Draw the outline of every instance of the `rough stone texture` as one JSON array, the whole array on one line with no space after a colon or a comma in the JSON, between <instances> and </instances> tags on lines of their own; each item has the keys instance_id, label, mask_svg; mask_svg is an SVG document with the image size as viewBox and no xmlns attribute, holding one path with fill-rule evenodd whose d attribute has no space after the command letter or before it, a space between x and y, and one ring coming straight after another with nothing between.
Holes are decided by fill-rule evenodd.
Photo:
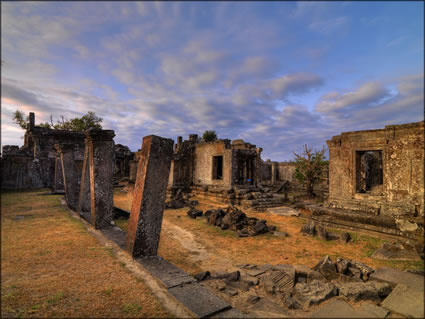
<instances>
[{"instance_id":1,"label":"rough stone texture","mask_svg":"<svg viewBox=\"0 0 425 319\"><path fill-rule=\"evenodd\" d=\"M336 279L338 278L337 270L335 264L334 264L329 256L326 256L320 260L313 269L318 272L322 274L325 278L329 280Z\"/></svg>"},{"instance_id":2,"label":"rough stone texture","mask_svg":"<svg viewBox=\"0 0 425 319\"><path fill-rule=\"evenodd\" d=\"M77 211L78 207L79 194L80 188L81 168L81 164L82 150L73 144L56 144L55 147L60 156L60 158L62 169L64 185L65 195L66 201L68 205L72 210Z\"/></svg>"},{"instance_id":3,"label":"rough stone texture","mask_svg":"<svg viewBox=\"0 0 425 319\"><path fill-rule=\"evenodd\" d=\"M389 296L382 302L382 307L386 308L394 312L399 313L407 317L420 318L424 318L424 292L413 289L401 284L398 284Z\"/></svg>"},{"instance_id":4,"label":"rough stone texture","mask_svg":"<svg viewBox=\"0 0 425 319\"><path fill-rule=\"evenodd\" d=\"M90 159L89 154L90 150L88 142L85 146L83 166L82 169L81 182L79 198L78 209L78 213L83 216L85 212L91 213L91 203L90 180L90 168L89 170L90 163Z\"/></svg>"},{"instance_id":5,"label":"rough stone texture","mask_svg":"<svg viewBox=\"0 0 425 319\"><path fill-rule=\"evenodd\" d=\"M278 293L290 292L294 286L295 282L295 269L291 267L287 267L286 269L278 270L274 270L270 271L262 278L261 283L267 293L271 294Z\"/></svg>"},{"instance_id":6,"label":"rough stone texture","mask_svg":"<svg viewBox=\"0 0 425 319\"><path fill-rule=\"evenodd\" d=\"M145 257L138 258L135 260L144 266L149 272L160 280L164 285L168 289L180 285L187 283L191 283L197 280L179 268L165 260L159 256L149 256Z\"/></svg>"},{"instance_id":7,"label":"rough stone texture","mask_svg":"<svg viewBox=\"0 0 425 319\"><path fill-rule=\"evenodd\" d=\"M412 289L424 292L424 278L423 276L410 273L391 268L379 268L370 276L370 280L376 280L381 281L388 282L392 284L403 284L407 286Z\"/></svg>"},{"instance_id":8,"label":"rough stone texture","mask_svg":"<svg viewBox=\"0 0 425 319\"><path fill-rule=\"evenodd\" d=\"M133 256L151 256L157 254L160 236L167 184L173 151L173 140L151 135L143 138L142 151L137 171L137 176L128 228L127 249Z\"/></svg>"},{"instance_id":9,"label":"rough stone texture","mask_svg":"<svg viewBox=\"0 0 425 319\"><path fill-rule=\"evenodd\" d=\"M63 174L60 156L57 156L55 159L55 171L53 188L54 192L64 191L64 185Z\"/></svg>"},{"instance_id":10,"label":"rough stone texture","mask_svg":"<svg viewBox=\"0 0 425 319\"><path fill-rule=\"evenodd\" d=\"M86 137L85 143L87 144L85 158L89 168L90 192L91 206L90 204L91 219L91 223L96 229L106 227L111 223L114 214L113 201L113 187L112 183L113 171L113 148L114 144L113 139L115 135L113 130L100 130L90 129L85 131ZM84 181L83 188L88 184ZM80 210L84 205L82 204ZM84 171L87 172L86 168Z\"/></svg>"},{"instance_id":11,"label":"rough stone texture","mask_svg":"<svg viewBox=\"0 0 425 319\"><path fill-rule=\"evenodd\" d=\"M2 189L27 189L45 187L54 188L55 174L55 159L57 155L54 144L74 144L83 145L84 135L82 132L78 132L49 129L29 124L24 136L24 145L20 148L17 146L4 145L1 160ZM34 113L30 113L30 118L35 119Z\"/></svg>"},{"instance_id":12,"label":"rough stone texture","mask_svg":"<svg viewBox=\"0 0 425 319\"><path fill-rule=\"evenodd\" d=\"M200 318L204 318L208 316L211 316L227 309L231 309L231 306L226 302L216 296L207 289L203 287L196 283L190 283L188 284L180 285L169 289L168 291L187 307Z\"/></svg>"},{"instance_id":13,"label":"rough stone texture","mask_svg":"<svg viewBox=\"0 0 425 319\"><path fill-rule=\"evenodd\" d=\"M361 282L354 282L350 283L346 283L339 286L339 291L340 295L344 296L352 301L356 302L362 300L369 300L377 302L380 302L381 298L385 298L392 290L391 285L387 283L369 282L365 283Z\"/></svg>"},{"instance_id":14,"label":"rough stone texture","mask_svg":"<svg viewBox=\"0 0 425 319\"><path fill-rule=\"evenodd\" d=\"M409 220L416 216L424 216L424 121L408 124L387 126L383 129L349 132L336 136L327 142L329 149L329 193L328 206L361 211L377 215L396 216L404 220ZM362 162L358 156L367 151L382 151L382 185L379 190L373 190L362 193L358 193ZM410 231L419 230L413 225L404 226L400 223L400 231ZM417 227L423 230L423 220L422 225Z\"/></svg>"},{"instance_id":15,"label":"rough stone texture","mask_svg":"<svg viewBox=\"0 0 425 319\"><path fill-rule=\"evenodd\" d=\"M312 305L320 304L322 302L329 299L338 294L338 290L336 286L331 283L324 282L320 281L313 281L307 284L303 283L297 283L295 286L295 293L293 297L301 304L304 309L306 309Z\"/></svg>"},{"instance_id":16,"label":"rough stone texture","mask_svg":"<svg viewBox=\"0 0 425 319\"><path fill-rule=\"evenodd\" d=\"M377 250L373 253L371 257L376 259L391 260L407 260L420 261L421 258L413 245L409 245L405 243L399 242L394 243L385 243Z\"/></svg>"}]
</instances>

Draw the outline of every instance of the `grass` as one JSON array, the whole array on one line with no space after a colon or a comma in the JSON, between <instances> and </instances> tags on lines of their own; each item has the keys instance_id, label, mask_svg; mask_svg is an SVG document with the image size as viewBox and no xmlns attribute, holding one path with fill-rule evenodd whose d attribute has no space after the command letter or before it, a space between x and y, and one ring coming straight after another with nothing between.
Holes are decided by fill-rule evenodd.
<instances>
[{"instance_id":1,"label":"grass","mask_svg":"<svg viewBox=\"0 0 425 319\"><path fill-rule=\"evenodd\" d=\"M119 263L112 253L112 249L101 245L87 232L83 224L69 215L67 210L60 205L60 196L53 195L45 196L38 196L43 190L20 192L3 192L1 199L1 288L1 316L5 318L22 317L114 317L118 318L129 317L168 317L173 316L165 310L142 280L138 280L127 268ZM16 215L26 216L22 219L16 220Z\"/></svg>"},{"instance_id":2,"label":"grass","mask_svg":"<svg viewBox=\"0 0 425 319\"><path fill-rule=\"evenodd\" d=\"M373 259L369 257L386 240L353 232L349 232L353 240L346 244L339 241L325 241L315 237L301 235L300 230L306 219L297 217L289 217L241 209L249 216L267 220L267 224L276 226L279 231L286 231L290 237L277 237L270 234L265 234L253 237L239 238L235 232L230 230L224 230L208 224L205 219L191 219L186 214L188 208L174 210L164 210L164 216L163 229L161 235L159 249L159 255L170 261L189 273L194 274L201 271L215 271L220 265L219 259L229 260L234 265L249 263L250 264L302 264L312 267L325 255L329 255L333 259L339 256L361 262L373 268L386 267L391 267L404 270L411 269L424 269L423 261L419 262L399 261L395 262ZM196 254L187 249L172 236L172 229L168 229L167 225L174 225L190 232L197 241L207 250L209 258L196 263ZM114 197L115 205L127 210L131 210L131 199L125 193L117 192ZM199 199L200 204L197 208L205 211L212 208L225 206ZM127 221L115 221L118 226L125 230ZM340 230L328 229L332 232L343 232Z\"/></svg>"}]
</instances>

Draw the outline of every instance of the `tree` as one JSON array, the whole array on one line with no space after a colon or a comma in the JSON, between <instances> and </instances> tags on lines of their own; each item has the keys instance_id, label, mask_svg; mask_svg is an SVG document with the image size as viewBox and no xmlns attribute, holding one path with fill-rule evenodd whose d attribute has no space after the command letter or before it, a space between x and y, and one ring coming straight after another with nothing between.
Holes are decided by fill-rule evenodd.
<instances>
[{"instance_id":1,"label":"tree","mask_svg":"<svg viewBox=\"0 0 425 319\"><path fill-rule=\"evenodd\" d=\"M50 117L50 122L40 123L38 126L51 129L73 131L83 131L89 129L89 128L102 129L101 123L103 120L102 118L97 116L94 112L89 111L88 113L80 118L77 117L69 120L67 120L61 115L59 120L54 125L52 114ZM22 129L27 129L28 125L28 116L25 117L24 113L18 110L13 113L13 119Z\"/></svg>"},{"instance_id":2,"label":"tree","mask_svg":"<svg viewBox=\"0 0 425 319\"><path fill-rule=\"evenodd\" d=\"M213 131L206 130L203 134L202 139L206 142L210 142L215 141L217 140L217 136L215 131L211 130Z\"/></svg>"},{"instance_id":3,"label":"tree","mask_svg":"<svg viewBox=\"0 0 425 319\"><path fill-rule=\"evenodd\" d=\"M307 194L309 198L314 197L314 185L321 181L324 171L324 170L328 164L328 160L327 162L324 155L325 151L325 147L322 148L322 150L313 152L312 148L304 144L304 152L300 155L294 152L296 165L295 177L301 184L306 185L307 189Z\"/></svg>"},{"instance_id":4,"label":"tree","mask_svg":"<svg viewBox=\"0 0 425 319\"><path fill-rule=\"evenodd\" d=\"M28 122L29 120L28 116L25 117L25 115L22 111L16 110L13 114L13 119L15 123L19 125L22 129L27 129Z\"/></svg>"}]
</instances>

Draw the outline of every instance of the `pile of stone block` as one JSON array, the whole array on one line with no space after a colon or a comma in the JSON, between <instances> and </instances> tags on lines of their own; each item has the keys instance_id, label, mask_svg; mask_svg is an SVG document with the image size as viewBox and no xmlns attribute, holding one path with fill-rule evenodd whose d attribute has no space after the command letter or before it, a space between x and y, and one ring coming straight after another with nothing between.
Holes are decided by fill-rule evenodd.
<instances>
[{"instance_id":1,"label":"pile of stone block","mask_svg":"<svg viewBox=\"0 0 425 319\"><path fill-rule=\"evenodd\" d=\"M223 230L228 229L236 231L239 237L246 237L259 235L271 231L273 231L277 228L274 226L269 226L265 220L260 220L253 217L249 217L243 212L234 206L230 205L224 209L209 210L205 212L205 216L209 224L220 227Z\"/></svg>"}]
</instances>

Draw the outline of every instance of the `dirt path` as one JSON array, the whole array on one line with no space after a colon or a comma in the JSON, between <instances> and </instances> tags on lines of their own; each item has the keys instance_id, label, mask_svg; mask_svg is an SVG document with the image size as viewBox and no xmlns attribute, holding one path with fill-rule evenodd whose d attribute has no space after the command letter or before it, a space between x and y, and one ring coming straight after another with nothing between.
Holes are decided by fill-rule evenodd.
<instances>
[{"instance_id":1,"label":"dirt path","mask_svg":"<svg viewBox=\"0 0 425 319\"><path fill-rule=\"evenodd\" d=\"M233 269L234 267L231 262L227 259L220 257L217 252L211 250L206 248L201 239L196 237L191 231L187 230L176 225L167 220L164 219L162 227L163 236L168 236L173 238L179 242L183 248L187 250L193 262L199 262L202 269L211 269L223 271L227 271Z\"/></svg>"}]
</instances>

